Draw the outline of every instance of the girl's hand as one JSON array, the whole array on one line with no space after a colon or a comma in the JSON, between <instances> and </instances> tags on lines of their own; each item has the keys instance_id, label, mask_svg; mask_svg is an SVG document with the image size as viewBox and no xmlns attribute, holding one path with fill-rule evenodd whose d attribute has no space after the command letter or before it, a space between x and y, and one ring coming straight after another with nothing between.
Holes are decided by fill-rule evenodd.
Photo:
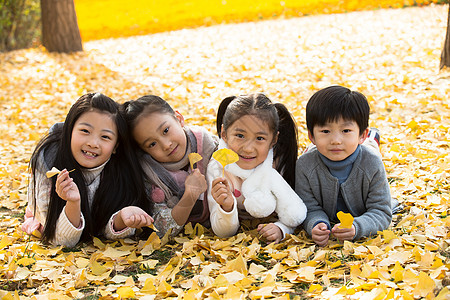
<instances>
[{"instance_id":1,"label":"girl's hand","mask_svg":"<svg viewBox=\"0 0 450 300\"><path fill-rule=\"evenodd\" d=\"M66 201L71 202L79 202L81 198L77 185L74 183L73 179L69 176L69 172L65 169L58 174L56 182L56 192L60 198Z\"/></svg>"},{"instance_id":2,"label":"girl's hand","mask_svg":"<svg viewBox=\"0 0 450 300\"><path fill-rule=\"evenodd\" d=\"M271 242L279 243L282 239L283 237L283 233L281 229L276 225L273 223L270 223L266 224L259 224L257 230L262 237Z\"/></svg>"},{"instance_id":3,"label":"girl's hand","mask_svg":"<svg viewBox=\"0 0 450 300\"><path fill-rule=\"evenodd\" d=\"M333 235L340 241L342 241L349 240L349 241L353 240L354 237L356 233L356 230L354 225L353 224L351 228L339 228L340 223L334 226L331 231L332 231Z\"/></svg>"},{"instance_id":4,"label":"girl's hand","mask_svg":"<svg viewBox=\"0 0 450 300\"><path fill-rule=\"evenodd\" d=\"M207 187L207 183L205 177L199 170L200 169L194 169L192 173L188 175L185 181L185 193L189 193L190 197L191 195L193 199L195 202L199 197L200 195L206 191Z\"/></svg>"},{"instance_id":5,"label":"girl's hand","mask_svg":"<svg viewBox=\"0 0 450 300\"><path fill-rule=\"evenodd\" d=\"M228 212L232 211L232 210L234 206L234 200L231 193L228 181L224 178L216 178L214 181L213 179L211 193L215 201L221 206L224 211Z\"/></svg>"},{"instance_id":6,"label":"girl's hand","mask_svg":"<svg viewBox=\"0 0 450 300\"><path fill-rule=\"evenodd\" d=\"M154 221L152 217L149 215L142 209L136 206L129 206L120 210L114 219L114 230L119 231L126 227L139 228L151 225Z\"/></svg>"},{"instance_id":7,"label":"girl's hand","mask_svg":"<svg viewBox=\"0 0 450 300\"><path fill-rule=\"evenodd\" d=\"M316 225L312 230L312 238L315 243L321 247L326 246L329 240L330 231L325 223L321 222Z\"/></svg>"}]
</instances>

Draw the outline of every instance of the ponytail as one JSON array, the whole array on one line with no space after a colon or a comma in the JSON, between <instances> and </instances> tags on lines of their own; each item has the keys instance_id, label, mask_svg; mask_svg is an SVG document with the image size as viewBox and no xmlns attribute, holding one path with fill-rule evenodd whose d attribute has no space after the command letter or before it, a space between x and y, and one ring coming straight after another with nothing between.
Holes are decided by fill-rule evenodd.
<instances>
[{"instance_id":1,"label":"ponytail","mask_svg":"<svg viewBox=\"0 0 450 300\"><path fill-rule=\"evenodd\" d=\"M223 122L223 118L225 113L227 109L229 104L236 98L238 97L234 96L229 96L222 100L222 101L219 106L217 114L216 123L217 133L219 138L221 138L221 130Z\"/></svg>"},{"instance_id":2,"label":"ponytail","mask_svg":"<svg viewBox=\"0 0 450 300\"><path fill-rule=\"evenodd\" d=\"M288 184L294 189L295 187L295 167L298 151L298 129L294 119L286 107L286 106L281 103L274 103L279 117L278 139L276 144L274 147L274 154L275 168L283 177Z\"/></svg>"}]
</instances>

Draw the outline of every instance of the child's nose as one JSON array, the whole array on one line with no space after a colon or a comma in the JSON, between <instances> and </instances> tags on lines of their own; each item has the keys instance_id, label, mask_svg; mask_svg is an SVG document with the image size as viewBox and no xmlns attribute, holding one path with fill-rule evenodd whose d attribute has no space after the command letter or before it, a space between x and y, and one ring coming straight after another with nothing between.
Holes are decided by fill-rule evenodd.
<instances>
[{"instance_id":1,"label":"child's nose","mask_svg":"<svg viewBox=\"0 0 450 300\"><path fill-rule=\"evenodd\" d=\"M340 144L342 139L341 140L341 135L339 134L334 134L333 133L331 142L334 144Z\"/></svg>"},{"instance_id":2,"label":"child's nose","mask_svg":"<svg viewBox=\"0 0 450 300\"><path fill-rule=\"evenodd\" d=\"M242 151L249 152L253 151L253 143L250 141L249 141L245 143L242 148L244 150Z\"/></svg>"},{"instance_id":3,"label":"child's nose","mask_svg":"<svg viewBox=\"0 0 450 300\"><path fill-rule=\"evenodd\" d=\"M169 150L171 148L171 144L172 144L171 140L167 139L166 138L163 142L163 146L165 150Z\"/></svg>"},{"instance_id":4,"label":"child's nose","mask_svg":"<svg viewBox=\"0 0 450 300\"><path fill-rule=\"evenodd\" d=\"M89 139L88 144L90 147L94 148L98 148L99 144L98 138L94 137L93 137Z\"/></svg>"}]
</instances>

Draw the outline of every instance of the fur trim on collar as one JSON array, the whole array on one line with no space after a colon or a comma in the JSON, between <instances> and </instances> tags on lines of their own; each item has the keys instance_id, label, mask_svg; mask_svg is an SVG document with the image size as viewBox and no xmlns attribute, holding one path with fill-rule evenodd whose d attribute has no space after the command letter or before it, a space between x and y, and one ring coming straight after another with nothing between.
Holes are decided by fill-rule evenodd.
<instances>
[{"instance_id":1,"label":"fur trim on collar","mask_svg":"<svg viewBox=\"0 0 450 300\"><path fill-rule=\"evenodd\" d=\"M245 199L243 204L248 213L255 218L261 218L266 217L276 212L280 221L284 224L291 227L295 227L301 224L306 217L306 207L303 202L282 177L272 166L273 162L273 151L271 148L264 162L253 169L249 170L245 170L241 168L235 163L226 166L225 170L233 175L244 179L242 186L242 193ZM219 143L219 149L227 148L226 143L221 139Z\"/></svg>"}]
</instances>

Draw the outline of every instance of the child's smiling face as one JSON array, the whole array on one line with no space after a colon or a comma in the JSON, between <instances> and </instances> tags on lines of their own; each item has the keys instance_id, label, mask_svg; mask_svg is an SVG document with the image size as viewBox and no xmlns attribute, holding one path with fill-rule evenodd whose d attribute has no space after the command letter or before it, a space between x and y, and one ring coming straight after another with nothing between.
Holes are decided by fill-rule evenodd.
<instances>
[{"instance_id":1,"label":"child's smiling face","mask_svg":"<svg viewBox=\"0 0 450 300\"><path fill-rule=\"evenodd\" d=\"M313 129L313 135L310 131L308 134L310 139L316 146L318 151L327 158L333 161L342 161L352 154L356 149L359 144L362 144L367 136L368 129L360 136L360 130L358 125L354 120L345 120L341 118L334 122L328 122L322 126L316 125Z\"/></svg>"},{"instance_id":2,"label":"child's smiling face","mask_svg":"<svg viewBox=\"0 0 450 300\"><path fill-rule=\"evenodd\" d=\"M108 161L116 148L118 139L118 134L116 125L111 115L110 114L101 112L94 110L82 114L75 123L72 131L71 140L71 148L72 154L76 161L84 168L93 168L99 166Z\"/></svg>"},{"instance_id":3,"label":"child's smiling face","mask_svg":"<svg viewBox=\"0 0 450 300\"><path fill-rule=\"evenodd\" d=\"M184 121L183 116L176 111L175 116L169 114L156 112L139 118L132 132L133 136L140 148L153 157L157 161L162 163L167 162L178 162L184 157L187 146L187 139L184 130L183 131Z\"/></svg>"},{"instance_id":4,"label":"child's smiling face","mask_svg":"<svg viewBox=\"0 0 450 300\"><path fill-rule=\"evenodd\" d=\"M264 162L267 157L269 151L276 142L276 137L269 127L268 123L252 115L246 115L235 121L235 122L225 130L222 128L221 135L228 147L239 155L239 160L236 164L243 169L252 169Z\"/></svg>"}]
</instances>

